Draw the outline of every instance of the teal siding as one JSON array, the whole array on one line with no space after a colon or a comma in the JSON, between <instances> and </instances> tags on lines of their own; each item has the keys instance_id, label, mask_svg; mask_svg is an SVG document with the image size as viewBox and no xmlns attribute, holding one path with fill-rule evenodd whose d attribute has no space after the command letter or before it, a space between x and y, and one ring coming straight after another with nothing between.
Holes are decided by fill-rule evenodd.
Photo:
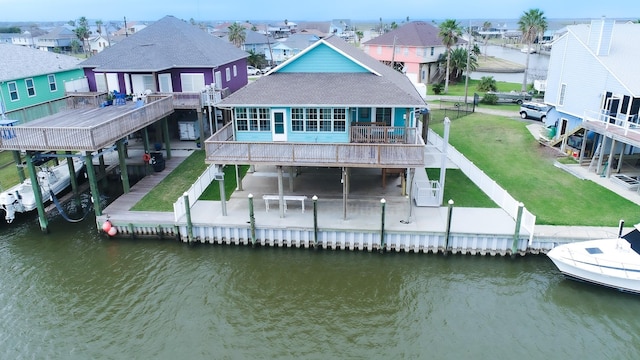
<instances>
[{"instance_id":1,"label":"teal siding","mask_svg":"<svg viewBox=\"0 0 640 360\"><path fill-rule=\"evenodd\" d=\"M318 45L277 71L286 73L288 72L297 73L295 72L318 73L322 72L331 73L355 73L370 72L368 70L323 43Z\"/></svg>"},{"instance_id":2,"label":"teal siding","mask_svg":"<svg viewBox=\"0 0 640 360\"><path fill-rule=\"evenodd\" d=\"M236 137L237 141L242 142L268 142L272 141L272 133L269 131L236 131Z\"/></svg>"},{"instance_id":3,"label":"teal siding","mask_svg":"<svg viewBox=\"0 0 640 360\"><path fill-rule=\"evenodd\" d=\"M346 131L342 133L332 132L293 132L288 134L288 142L307 143L349 143L349 138L348 134Z\"/></svg>"},{"instance_id":4,"label":"teal siding","mask_svg":"<svg viewBox=\"0 0 640 360\"><path fill-rule=\"evenodd\" d=\"M2 97L2 101L5 105L5 111L9 112L31 106L62 98L65 96L64 83L66 81L73 80L84 77L84 72L80 69L66 71L55 73L51 73L55 76L57 88L56 91L50 91L48 79L49 74L30 77L6 81L0 84ZM11 102L9 92L8 83L15 81L18 90L19 100ZM33 79L35 90L35 96L31 97L28 96L25 79Z\"/></svg>"}]
</instances>

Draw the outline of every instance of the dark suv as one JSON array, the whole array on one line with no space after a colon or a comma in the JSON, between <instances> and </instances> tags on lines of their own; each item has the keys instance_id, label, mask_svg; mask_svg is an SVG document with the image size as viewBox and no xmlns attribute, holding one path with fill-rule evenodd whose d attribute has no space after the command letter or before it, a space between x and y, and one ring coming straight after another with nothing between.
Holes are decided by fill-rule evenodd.
<instances>
[{"instance_id":1,"label":"dark suv","mask_svg":"<svg viewBox=\"0 0 640 360\"><path fill-rule=\"evenodd\" d=\"M538 120L544 122L547 114L550 109L549 105L541 104L542 103L524 102L520 107L520 115L523 120L528 118Z\"/></svg>"}]
</instances>

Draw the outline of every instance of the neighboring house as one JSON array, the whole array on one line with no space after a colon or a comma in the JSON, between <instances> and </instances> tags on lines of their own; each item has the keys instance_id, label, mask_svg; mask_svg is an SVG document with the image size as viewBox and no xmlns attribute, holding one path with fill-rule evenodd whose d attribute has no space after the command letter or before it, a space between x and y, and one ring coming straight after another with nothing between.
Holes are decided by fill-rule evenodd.
<instances>
[{"instance_id":1,"label":"neighboring house","mask_svg":"<svg viewBox=\"0 0 640 360\"><path fill-rule=\"evenodd\" d=\"M74 57L42 51L26 47L8 44L0 44L0 64L4 64L0 68L0 106L11 118L23 121L33 120L23 114L24 109L63 98L65 94L65 82L75 80L84 77L83 71L77 66L82 61Z\"/></svg>"},{"instance_id":2,"label":"neighboring house","mask_svg":"<svg viewBox=\"0 0 640 360\"><path fill-rule=\"evenodd\" d=\"M41 50L56 52L62 51L67 52L71 52L71 44L73 40L77 40L84 49L86 43L79 41L74 31L64 26L59 26L45 34L38 37L36 41L36 47Z\"/></svg>"},{"instance_id":3,"label":"neighboring house","mask_svg":"<svg viewBox=\"0 0 640 360\"><path fill-rule=\"evenodd\" d=\"M226 164L275 165L279 168L314 166L343 168L343 185L348 187L350 168L407 169L421 168L424 174L424 143L417 129L416 113L427 105L409 79L365 54L359 49L336 36L331 36L316 42L266 75L226 98L218 106L233 113L233 122L209 139L206 144L206 163L219 165Z\"/></svg>"},{"instance_id":4,"label":"neighboring house","mask_svg":"<svg viewBox=\"0 0 640 360\"><path fill-rule=\"evenodd\" d=\"M125 24L119 29L114 32L113 35L117 37L120 36L129 36L134 34L147 27L147 25L145 24L134 22L129 22Z\"/></svg>"},{"instance_id":5,"label":"neighboring house","mask_svg":"<svg viewBox=\"0 0 640 360\"><path fill-rule=\"evenodd\" d=\"M36 36L32 35L32 33L28 31L24 31L23 33L19 34L13 34L12 39L12 44L22 46L31 47L35 47L36 41Z\"/></svg>"},{"instance_id":6,"label":"neighboring house","mask_svg":"<svg viewBox=\"0 0 640 360\"><path fill-rule=\"evenodd\" d=\"M270 45L274 45L276 41L275 39L268 37L262 33L257 32L250 30L246 30L245 35L245 41L241 47L241 49L248 52L252 51L257 54L263 54L267 57L269 53L269 49ZM224 35L224 39L229 42L228 36L228 32Z\"/></svg>"},{"instance_id":7,"label":"neighboring house","mask_svg":"<svg viewBox=\"0 0 640 360\"><path fill-rule=\"evenodd\" d=\"M415 83L430 83L441 74L437 71L440 54L446 54L446 47L442 44L442 40L439 36L439 28L429 23L422 21L414 21L405 24L391 31L363 43L364 47L364 52L374 58L387 64L393 63L403 67L403 72ZM459 39L458 45L466 43L463 39Z\"/></svg>"},{"instance_id":8,"label":"neighboring house","mask_svg":"<svg viewBox=\"0 0 640 360\"><path fill-rule=\"evenodd\" d=\"M330 26L329 30L330 34L336 35L344 39L347 35L352 34L353 30L352 24L350 19L335 19L330 22Z\"/></svg>"},{"instance_id":9,"label":"neighboring house","mask_svg":"<svg viewBox=\"0 0 640 360\"><path fill-rule=\"evenodd\" d=\"M301 34L291 34L286 38L277 40L272 46L271 53L265 53L267 60L272 60L276 64L280 64L293 57L320 39L317 36L310 34L299 33ZM273 59L271 59L271 54L273 55Z\"/></svg>"},{"instance_id":10,"label":"neighboring house","mask_svg":"<svg viewBox=\"0 0 640 360\"><path fill-rule=\"evenodd\" d=\"M10 33L0 33L0 43L11 44L12 42L12 38L14 34Z\"/></svg>"},{"instance_id":11,"label":"neighboring house","mask_svg":"<svg viewBox=\"0 0 640 360\"><path fill-rule=\"evenodd\" d=\"M568 26L564 35L554 42L551 51L544 102L555 107L547 117L547 125L556 126L556 139L573 143L568 145L579 151L581 157L597 155L601 162L614 163L607 160L605 154L628 154L637 153L640 148L640 137L638 115L640 111L640 75L636 63L640 55L640 49L635 43L635 39L640 38L640 24L615 23L613 19L599 19L587 24ZM595 141L570 141L570 137L575 133L584 135L586 131L588 140L595 137ZM599 153L595 153L599 143L603 144ZM607 175L611 171L607 167ZM597 165L598 172L601 165Z\"/></svg>"},{"instance_id":12,"label":"neighboring house","mask_svg":"<svg viewBox=\"0 0 640 360\"><path fill-rule=\"evenodd\" d=\"M248 54L225 41L210 35L198 27L171 16L167 16L81 63L89 82L91 91L114 91L129 94L138 94L147 91L166 93L177 92L201 92L207 85L214 84L217 89L227 89L232 93L247 84L247 60Z\"/></svg>"},{"instance_id":13,"label":"neighboring house","mask_svg":"<svg viewBox=\"0 0 640 360\"><path fill-rule=\"evenodd\" d=\"M110 42L107 38L104 37L99 34L95 35L97 36L91 36L88 40L89 47L90 51L92 54L96 54L102 51L108 47Z\"/></svg>"},{"instance_id":14,"label":"neighboring house","mask_svg":"<svg viewBox=\"0 0 640 360\"><path fill-rule=\"evenodd\" d=\"M316 35L320 38L324 38L330 35L330 31L331 23L327 21L313 21L309 22L300 22L298 25L298 33L304 33Z\"/></svg>"}]
</instances>

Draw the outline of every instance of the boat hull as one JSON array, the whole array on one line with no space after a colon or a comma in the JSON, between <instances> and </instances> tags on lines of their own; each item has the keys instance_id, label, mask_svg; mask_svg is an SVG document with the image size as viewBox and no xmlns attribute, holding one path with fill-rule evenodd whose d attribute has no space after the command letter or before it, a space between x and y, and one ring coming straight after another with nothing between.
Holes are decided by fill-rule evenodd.
<instances>
[{"instance_id":1,"label":"boat hull","mask_svg":"<svg viewBox=\"0 0 640 360\"><path fill-rule=\"evenodd\" d=\"M553 262L560 272L570 279L594 284L629 293L640 294L640 256L630 248L624 239L606 239L561 245L551 250L547 255Z\"/></svg>"}]
</instances>

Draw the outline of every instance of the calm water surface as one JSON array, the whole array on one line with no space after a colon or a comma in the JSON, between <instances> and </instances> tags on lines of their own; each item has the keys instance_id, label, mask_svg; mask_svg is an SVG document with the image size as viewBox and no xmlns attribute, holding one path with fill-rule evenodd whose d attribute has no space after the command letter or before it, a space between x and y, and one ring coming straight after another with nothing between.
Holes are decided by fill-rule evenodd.
<instances>
[{"instance_id":1,"label":"calm water surface","mask_svg":"<svg viewBox=\"0 0 640 360\"><path fill-rule=\"evenodd\" d=\"M528 83L533 83L533 79L546 79L549 62L549 55L535 54L530 54L529 62ZM486 47L486 56L492 56L514 62L522 65L526 65L526 58L527 54L523 53L519 50L500 46L490 45ZM522 83L524 75L524 73L498 73L476 72L472 72L470 78L473 79L480 79L484 76L493 76L495 80L516 83ZM485 55L485 48L483 44L479 44L481 52L480 58Z\"/></svg>"},{"instance_id":2,"label":"calm water surface","mask_svg":"<svg viewBox=\"0 0 640 360\"><path fill-rule=\"evenodd\" d=\"M177 359L606 359L637 359L640 353L640 298L563 279L545 256L517 258L380 253L203 245L190 246L172 241L108 239L94 233L93 219L71 225L58 218L51 223L51 234L41 235L36 219L0 227L0 358L5 359Z\"/></svg>"}]
</instances>

